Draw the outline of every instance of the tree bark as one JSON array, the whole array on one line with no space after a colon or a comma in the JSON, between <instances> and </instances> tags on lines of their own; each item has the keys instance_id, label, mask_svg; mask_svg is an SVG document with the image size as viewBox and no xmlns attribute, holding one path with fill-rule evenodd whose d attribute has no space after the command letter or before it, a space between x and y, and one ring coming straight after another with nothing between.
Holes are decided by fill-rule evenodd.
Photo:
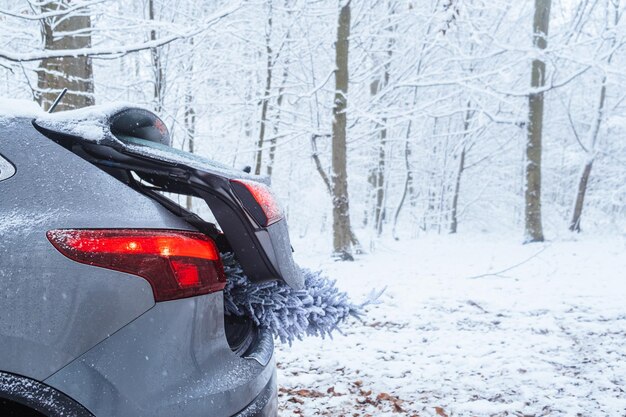
<instances>
[{"instance_id":1,"label":"tree bark","mask_svg":"<svg viewBox=\"0 0 626 417\"><path fill-rule=\"evenodd\" d=\"M378 236L382 235L384 216L385 218L385 209L384 205L385 199L385 173L387 138L388 134L387 125L387 118L383 116L381 129L379 133L379 149L376 182L375 220L376 231ZM384 66L384 70L383 81L372 83L372 95L376 95L383 88L389 84L390 72L389 67L392 56L392 48L393 44L391 41L387 53L387 61Z\"/></svg>"},{"instance_id":2,"label":"tree bark","mask_svg":"<svg viewBox=\"0 0 626 417\"><path fill-rule=\"evenodd\" d=\"M456 178L453 199L452 203L451 214L450 233L453 234L457 233L458 225L458 203L460 191L461 180L465 167L466 148L464 144L459 158L459 166Z\"/></svg>"},{"instance_id":3,"label":"tree bark","mask_svg":"<svg viewBox=\"0 0 626 417\"><path fill-rule=\"evenodd\" d=\"M273 68L273 52L271 44L272 22L272 2L270 1L267 21L266 44L266 71L265 88L261 105L261 115L259 135L256 148L255 174L260 176L262 168L263 149L265 138L268 115L269 102L272 84Z\"/></svg>"},{"instance_id":4,"label":"tree bark","mask_svg":"<svg viewBox=\"0 0 626 417\"><path fill-rule=\"evenodd\" d=\"M374 190L374 227L378 236L382 235L382 225L384 214L384 203L385 173L386 151L387 127L387 120L384 116L382 122L379 126L380 130L378 133L378 163L371 182ZM375 80L370 84L370 94L375 97L388 82L389 74L387 66L385 66L385 71L383 81Z\"/></svg>"},{"instance_id":5,"label":"tree bark","mask_svg":"<svg viewBox=\"0 0 626 417\"><path fill-rule=\"evenodd\" d=\"M462 141L462 146L461 153L459 157L459 165L457 173L451 211L450 234L454 234L457 233L458 227L458 205L462 175L465 169L465 162L467 150L467 138L471 119L473 115L471 108L471 102L468 101L465 115L463 123L464 131Z\"/></svg>"},{"instance_id":6,"label":"tree bark","mask_svg":"<svg viewBox=\"0 0 626 417\"><path fill-rule=\"evenodd\" d=\"M38 78L38 85L36 96L40 105L47 111L64 87L69 90L57 107L57 111L81 108L95 104L92 58L87 56L73 57L47 58L42 60L37 70ZM91 48L91 19L85 10L72 14L49 17L42 20L42 31L45 50L61 50L87 48ZM42 13L59 11L70 7L70 0L53 1L40 5Z\"/></svg>"},{"instance_id":7,"label":"tree bark","mask_svg":"<svg viewBox=\"0 0 626 417\"><path fill-rule=\"evenodd\" d=\"M594 122L589 133L588 149L589 157L583 167L580 178L578 183L578 187L571 222L570 220L569 230L578 232L582 231L580 225L588 183L595 158L597 139L603 117L606 98L606 87L607 79L605 75L602 80L599 100Z\"/></svg>"},{"instance_id":8,"label":"tree bark","mask_svg":"<svg viewBox=\"0 0 626 417\"><path fill-rule=\"evenodd\" d=\"M570 231L580 232L581 230L580 223L588 182L594 161L591 159L586 162L584 166L579 180L577 196L576 197L573 213L569 228Z\"/></svg>"},{"instance_id":9,"label":"tree bark","mask_svg":"<svg viewBox=\"0 0 626 417\"><path fill-rule=\"evenodd\" d=\"M351 19L350 0L341 7L338 20L337 39L335 46L336 58L335 63L336 67L335 74L335 93L333 111L332 138L332 165L333 205L333 239L334 255L343 260L354 260L351 252L352 238L350 220L347 170L347 146L346 142L347 126L347 98L349 79L349 42Z\"/></svg>"},{"instance_id":10,"label":"tree bark","mask_svg":"<svg viewBox=\"0 0 626 417\"><path fill-rule=\"evenodd\" d=\"M595 119L589 132L588 149L583 148L589 155L583 167L579 181L572 217L569 227L570 231L581 232L581 218L589 180L594 161L595 161L597 140L601 124L604 117L606 94L607 77L605 74L602 79L599 99ZM615 51L615 47L617 40L615 36L615 29L619 22L621 15L619 6L619 2L613 2L613 21L607 24L607 27L613 27L608 32L613 34L610 43L612 51L607 58L607 64L611 64ZM610 14L608 12L605 17L610 18Z\"/></svg>"},{"instance_id":11,"label":"tree bark","mask_svg":"<svg viewBox=\"0 0 626 417\"><path fill-rule=\"evenodd\" d=\"M412 181L412 173L410 165L411 154L410 141L410 135L411 131L412 121L409 121L406 136L404 153L405 171L405 178L403 187L403 191L399 202L395 211L394 217L394 221L393 225L392 234L395 240L399 240L399 237L397 235L396 230L399 217L411 185Z\"/></svg>"},{"instance_id":12,"label":"tree bark","mask_svg":"<svg viewBox=\"0 0 626 417\"><path fill-rule=\"evenodd\" d=\"M544 94L541 90L545 85L545 62L539 58L535 58L532 63L531 76L531 91L529 95L529 121L527 131L526 160L525 173L526 184L525 191L525 242L540 242L544 240L541 209L541 168L544 101ZM551 0L535 0L535 9L533 27L533 41L535 48L542 50L546 48L548 35Z\"/></svg>"},{"instance_id":13,"label":"tree bark","mask_svg":"<svg viewBox=\"0 0 626 417\"><path fill-rule=\"evenodd\" d=\"M321 162L319 156L317 148L317 136L313 135L311 138L312 152L312 157L314 161L316 168L326 187L332 198L333 195L333 190L331 182L323 167Z\"/></svg>"},{"instance_id":14,"label":"tree bark","mask_svg":"<svg viewBox=\"0 0 626 417\"><path fill-rule=\"evenodd\" d=\"M193 154L195 151L196 117L196 112L194 106L194 97L193 90L194 92L193 75L194 69L193 54L189 58L189 63L186 72L187 79L185 96L184 117L184 123L186 138L188 145L188 152ZM193 197L188 195L186 199L186 208L191 211L193 208ZM194 42L192 37L189 42L192 50L193 49Z\"/></svg>"},{"instance_id":15,"label":"tree bark","mask_svg":"<svg viewBox=\"0 0 626 417\"><path fill-rule=\"evenodd\" d=\"M405 137L404 161L405 169L405 177L402 195L400 200L395 210L393 223L392 234L395 240L400 240L396 232L399 217L407 196L408 195L412 196L414 195L412 191L413 175L410 162L411 158L411 153L410 140L412 132L413 121L411 118L408 122ZM418 95L418 90L416 86L413 90L413 95L412 104L415 105ZM418 74L421 67L421 58L418 64Z\"/></svg>"},{"instance_id":16,"label":"tree bark","mask_svg":"<svg viewBox=\"0 0 626 417\"><path fill-rule=\"evenodd\" d=\"M270 141L269 156L268 154L269 160L266 168L266 172L269 177L272 177L277 145L277 138L279 131L280 122L282 105L283 105L285 87L288 76L288 67L289 61L285 60L281 84L278 91L278 95L276 105L276 111L277 111L273 134L275 135ZM287 36L289 39L289 34Z\"/></svg>"},{"instance_id":17,"label":"tree bark","mask_svg":"<svg viewBox=\"0 0 626 417\"><path fill-rule=\"evenodd\" d=\"M165 86L162 57L160 47L154 47L150 49L152 65L152 69L154 74L153 95L155 112L159 113L162 110L164 102L164 92ZM148 7L149 19L151 22L155 21L155 7L154 0L148 0ZM157 41L157 34L155 29L150 30L150 41Z\"/></svg>"}]
</instances>

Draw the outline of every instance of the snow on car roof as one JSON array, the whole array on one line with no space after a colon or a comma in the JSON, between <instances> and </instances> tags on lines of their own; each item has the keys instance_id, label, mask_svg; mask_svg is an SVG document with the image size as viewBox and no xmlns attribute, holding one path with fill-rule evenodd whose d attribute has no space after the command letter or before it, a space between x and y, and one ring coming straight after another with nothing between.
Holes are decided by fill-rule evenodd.
<instances>
[{"instance_id":1,"label":"snow on car roof","mask_svg":"<svg viewBox=\"0 0 626 417\"><path fill-rule=\"evenodd\" d=\"M111 116L124 109L131 107L137 108L138 106L122 102L115 102L108 104L88 107L81 109L64 111L53 113L41 113L36 119L37 125L53 131L79 137L87 141L98 143L114 137L111 134L108 122Z\"/></svg>"},{"instance_id":2,"label":"snow on car roof","mask_svg":"<svg viewBox=\"0 0 626 417\"><path fill-rule=\"evenodd\" d=\"M18 99L0 98L0 118L19 118L24 117L35 118L45 113L43 111L38 104L33 101Z\"/></svg>"},{"instance_id":3,"label":"snow on car roof","mask_svg":"<svg viewBox=\"0 0 626 417\"><path fill-rule=\"evenodd\" d=\"M125 109L134 108L151 111L145 108L128 103L118 102L108 104L89 107L77 110L64 111L51 114L41 112L35 120L36 125L48 130L73 136L89 142L109 145L133 154L166 162L185 165L192 168L228 178L245 178L269 184L269 178L265 176L254 175L235 169L199 155L190 153L171 147L139 138L123 137L116 136L111 132L110 121L111 117Z\"/></svg>"}]
</instances>

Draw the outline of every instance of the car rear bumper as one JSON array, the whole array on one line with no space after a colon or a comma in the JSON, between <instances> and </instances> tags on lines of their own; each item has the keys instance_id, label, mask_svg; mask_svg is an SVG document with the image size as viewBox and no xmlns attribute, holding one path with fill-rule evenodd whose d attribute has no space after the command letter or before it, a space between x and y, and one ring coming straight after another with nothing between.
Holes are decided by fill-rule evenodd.
<instances>
[{"instance_id":1,"label":"car rear bumper","mask_svg":"<svg viewBox=\"0 0 626 417\"><path fill-rule=\"evenodd\" d=\"M255 399L255 400L244 409L232 417L277 417L277 395L276 372L274 372L271 379L263 390Z\"/></svg>"},{"instance_id":2,"label":"car rear bumper","mask_svg":"<svg viewBox=\"0 0 626 417\"><path fill-rule=\"evenodd\" d=\"M82 406L64 394L46 385L30 379L8 373L0 372L0 400L7 399L24 405L32 409L51 417L60 417L68 415L79 417L93 417L93 415ZM275 371L270 380L259 395L247 407L231 417L277 417L277 396L276 373Z\"/></svg>"},{"instance_id":3,"label":"car rear bumper","mask_svg":"<svg viewBox=\"0 0 626 417\"><path fill-rule=\"evenodd\" d=\"M73 398L98 417L122 417L126 416L167 417L182 415L187 417L276 416L275 363L273 357L264 365L257 360L241 358L232 352L225 337L222 292L202 296L158 303L150 310L47 379L45 383Z\"/></svg>"}]
</instances>

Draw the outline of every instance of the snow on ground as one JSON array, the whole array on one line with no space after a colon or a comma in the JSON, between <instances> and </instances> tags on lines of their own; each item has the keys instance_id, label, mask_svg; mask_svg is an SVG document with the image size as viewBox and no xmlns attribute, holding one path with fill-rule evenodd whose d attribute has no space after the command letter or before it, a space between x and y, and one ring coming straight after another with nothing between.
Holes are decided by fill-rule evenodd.
<instances>
[{"instance_id":1,"label":"snow on ground","mask_svg":"<svg viewBox=\"0 0 626 417\"><path fill-rule=\"evenodd\" d=\"M626 416L626 240L617 238L562 240L542 244L520 245L518 240L481 237L447 236L382 244L353 263L332 262L325 253L317 253L305 242L296 242L299 262L309 267L324 269L358 301L373 288L388 287L381 304L370 307L364 325L354 321L332 340L307 339L292 346L279 346L276 356L279 366L280 406L281 416L585 416Z\"/></svg>"}]
</instances>

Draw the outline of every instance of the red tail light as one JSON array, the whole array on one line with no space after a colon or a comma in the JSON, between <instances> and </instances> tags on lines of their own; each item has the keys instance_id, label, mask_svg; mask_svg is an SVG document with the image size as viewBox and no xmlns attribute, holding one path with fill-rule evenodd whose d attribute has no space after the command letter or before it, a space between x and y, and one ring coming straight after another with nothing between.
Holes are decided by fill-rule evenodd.
<instances>
[{"instance_id":1,"label":"red tail light","mask_svg":"<svg viewBox=\"0 0 626 417\"><path fill-rule=\"evenodd\" d=\"M283 211L277 199L270 188L264 184L255 181L243 180L230 180L231 185L235 193L249 213L257 222L261 226L266 227L282 219L283 217Z\"/></svg>"},{"instance_id":2,"label":"red tail light","mask_svg":"<svg viewBox=\"0 0 626 417\"><path fill-rule=\"evenodd\" d=\"M67 229L47 231L47 237L57 250L67 257L78 262L137 275L147 280L152 285L155 301L163 301L177 299L219 291L223 289L226 281L219 253L214 242L202 233L170 230L94 229L78 230Z\"/></svg>"}]
</instances>

